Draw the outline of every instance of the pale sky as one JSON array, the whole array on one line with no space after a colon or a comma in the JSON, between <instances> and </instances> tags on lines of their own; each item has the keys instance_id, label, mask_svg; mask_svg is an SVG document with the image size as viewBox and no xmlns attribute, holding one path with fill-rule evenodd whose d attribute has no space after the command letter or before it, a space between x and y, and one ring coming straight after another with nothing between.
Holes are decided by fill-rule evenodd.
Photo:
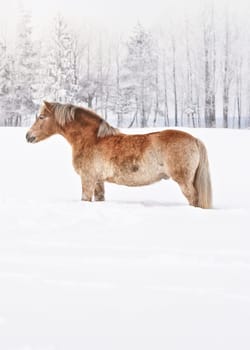
<instances>
[{"instance_id":1,"label":"pale sky","mask_svg":"<svg viewBox=\"0 0 250 350\"><path fill-rule=\"evenodd\" d=\"M84 23L84 19L105 24L114 31L124 28L130 28L135 25L139 20L142 23L150 26L155 24L159 21L164 21L164 15L170 13L174 16L178 16L178 13L183 11L196 12L201 6L201 2L207 2L214 1L216 5L226 3L230 5L236 12L240 10L243 13L250 13L250 0L156 0L125 0L121 1L117 0L40 0L36 1L28 0L0 0L1 7L0 16L0 35L5 35L12 31L13 33L16 28L16 22L18 13L22 7L31 11L34 25L42 29L51 21L55 15L59 13L67 19L72 20L77 23Z\"/></svg>"}]
</instances>

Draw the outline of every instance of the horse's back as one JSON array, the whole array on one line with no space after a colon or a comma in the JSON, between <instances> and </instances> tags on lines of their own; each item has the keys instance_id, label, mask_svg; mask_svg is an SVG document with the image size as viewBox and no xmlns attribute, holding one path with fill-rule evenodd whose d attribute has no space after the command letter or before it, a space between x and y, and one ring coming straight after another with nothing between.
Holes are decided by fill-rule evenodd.
<instances>
[{"instance_id":1,"label":"horse's back","mask_svg":"<svg viewBox=\"0 0 250 350\"><path fill-rule=\"evenodd\" d=\"M176 143L181 144L184 142L187 143L191 143L196 141L196 138L189 133L179 130L167 129L169 130L164 130L159 132L148 134L153 136L155 136L161 140L162 142L170 144Z\"/></svg>"}]
</instances>

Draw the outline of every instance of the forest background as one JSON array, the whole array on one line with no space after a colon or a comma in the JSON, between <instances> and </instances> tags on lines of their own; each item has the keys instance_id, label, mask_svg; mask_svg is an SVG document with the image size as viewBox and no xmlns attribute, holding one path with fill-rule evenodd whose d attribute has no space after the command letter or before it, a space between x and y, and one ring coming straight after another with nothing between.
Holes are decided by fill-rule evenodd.
<instances>
[{"instance_id":1,"label":"forest background","mask_svg":"<svg viewBox=\"0 0 250 350\"><path fill-rule=\"evenodd\" d=\"M243 0L236 5L229 1L184 2L179 0L174 6L172 1L161 2L161 7L156 0L154 7L147 8L148 14L136 3L128 2L127 9L109 6L99 9L105 13L101 18L97 13L85 13L82 6L77 8L77 0L74 0L68 11L64 3L42 12L42 7L36 9L32 2L11 1L11 13L6 16L2 13L0 36L0 126L26 126L32 123L43 99L91 107L112 124L119 127L179 126L202 127L221 127L246 128L250 126L250 36L249 19L250 9Z\"/></svg>"}]
</instances>

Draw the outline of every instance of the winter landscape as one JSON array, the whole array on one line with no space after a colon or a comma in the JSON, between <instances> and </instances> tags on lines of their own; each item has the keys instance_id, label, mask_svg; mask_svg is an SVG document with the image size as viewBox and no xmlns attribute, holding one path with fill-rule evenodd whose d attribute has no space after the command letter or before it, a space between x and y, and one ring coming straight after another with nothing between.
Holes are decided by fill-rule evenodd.
<instances>
[{"instance_id":1,"label":"winter landscape","mask_svg":"<svg viewBox=\"0 0 250 350\"><path fill-rule=\"evenodd\" d=\"M12 0L1 5L0 17L0 338L0 350L231 350L250 350L250 185L249 151L250 147L250 35L249 26L250 6L247 0L200 1L196 0L157 0L151 1L129 0L125 2L93 0L89 3L82 0L65 0L36 2ZM170 179L148 186L135 188L106 184L106 202L82 203L80 179L73 170L70 145L61 137L56 136L35 145L27 143L25 137L28 128L33 122L43 100L82 105L93 109L110 123L127 133L143 133L169 128L185 130L203 141L208 151L213 189L213 209L206 210L189 206L177 184Z\"/></svg>"}]
</instances>

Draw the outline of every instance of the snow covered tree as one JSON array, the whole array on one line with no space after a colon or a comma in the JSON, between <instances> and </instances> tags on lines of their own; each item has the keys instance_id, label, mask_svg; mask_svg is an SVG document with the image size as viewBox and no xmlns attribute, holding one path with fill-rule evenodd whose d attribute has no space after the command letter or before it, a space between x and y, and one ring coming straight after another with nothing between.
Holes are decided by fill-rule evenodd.
<instances>
[{"instance_id":1,"label":"snow covered tree","mask_svg":"<svg viewBox=\"0 0 250 350\"><path fill-rule=\"evenodd\" d=\"M173 85L174 103L174 125L177 126L178 126L178 104L177 87L177 83L176 64L176 43L174 35L173 34L171 39L172 53L172 77Z\"/></svg>"},{"instance_id":2,"label":"snow covered tree","mask_svg":"<svg viewBox=\"0 0 250 350\"><path fill-rule=\"evenodd\" d=\"M127 44L127 56L124 65L124 72L122 78L127 85L125 89L126 93L130 93L131 99L131 105L134 105L135 112L131 126L136 121L139 116L140 120L140 127L146 127L152 110L153 102L153 92L155 88L155 80L156 60L154 54L154 44L152 35L139 24L135 28L133 34Z\"/></svg>"},{"instance_id":3,"label":"snow covered tree","mask_svg":"<svg viewBox=\"0 0 250 350\"><path fill-rule=\"evenodd\" d=\"M229 116L230 88L233 76L232 61L232 54L231 50L232 42L232 33L231 35L232 30L229 25L229 13L228 8L227 6L225 13L224 35L223 46L223 54L224 52L223 59L222 69L223 81L223 125L224 128L228 128L229 124Z\"/></svg>"},{"instance_id":4,"label":"snow covered tree","mask_svg":"<svg viewBox=\"0 0 250 350\"><path fill-rule=\"evenodd\" d=\"M237 125L239 129L241 128L242 124L243 104L243 57L241 52L239 51L236 61L235 74L236 83L235 90L235 101L238 121Z\"/></svg>"},{"instance_id":5,"label":"snow covered tree","mask_svg":"<svg viewBox=\"0 0 250 350\"><path fill-rule=\"evenodd\" d=\"M88 107L94 109L107 120L108 115L110 108L111 110L110 103L111 90L113 90L112 84L113 74L111 62L111 50L110 45L105 39L103 33L100 33L94 38L92 34L92 28L87 29L87 35L85 39L84 48L82 58L82 63L80 73L79 90L77 96L77 100L82 103L82 102L86 103ZM100 38L97 41L96 37Z\"/></svg>"},{"instance_id":6,"label":"snow covered tree","mask_svg":"<svg viewBox=\"0 0 250 350\"><path fill-rule=\"evenodd\" d=\"M108 115L110 96L112 88L112 80L111 76L112 72L111 65L111 49L108 43L105 43L101 36L99 42L97 50L97 67L96 65L97 73L97 78L96 82L97 84L96 99L96 103L95 108L106 120L108 117Z\"/></svg>"},{"instance_id":7,"label":"snow covered tree","mask_svg":"<svg viewBox=\"0 0 250 350\"><path fill-rule=\"evenodd\" d=\"M212 4L211 7L208 8L207 13L204 17L204 25L203 31L204 39L204 64L205 86L205 125L208 127L216 127L216 120L215 97L215 93L216 55L215 29L214 20L214 8Z\"/></svg>"},{"instance_id":8,"label":"snow covered tree","mask_svg":"<svg viewBox=\"0 0 250 350\"><path fill-rule=\"evenodd\" d=\"M94 52L90 35L89 34L86 44L84 45L84 49L81 70L79 74L79 89L77 95L77 100L80 102L85 102L89 108L93 108L94 103L94 99L96 96L97 90L98 88L96 68L96 62Z\"/></svg>"},{"instance_id":9,"label":"snow covered tree","mask_svg":"<svg viewBox=\"0 0 250 350\"><path fill-rule=\"evenodd\" d=\"M199 90L195 88L196 84L195 79L196 76L195 71L197 68L195 57L195 50L192 45L194 40L190 27L190 22L186 17L185 22L185 34L184 39L185 37L185 62L184 69L185 85L184 98L183 115L187 118L187 122L188 126L196 127L199 123L199 116L198 111L199 107L197 95L198 91Z\"/></svg>"},{"instance_id":10,"label":"snow covered tree","mask_svg":"<svg viewBox=\"0 0 250 350\"><path fill-rule=\"evenodd\" d=\"M162 89L164 94L163 97L163 112L164 122L164 126L169 126L169 106L168 87L167 66L166 54L166 50L164 48L162 55L162 73L163 79L162 84L163 88Z\"/></svg>"},{"instance_id":11,"label":"snow covered tree","mask_svg":"<svg viewBox=\"0 0 250 350\"><path fill-rule=\"evenodd\" d=\"M53 36L53 42L51 43L49 60L48 65L48 75L47 94L48 98L64 103L67 102L74 102L76 94L78 90L79 63L78 58L78 42L76 37L71 34L65 21L59 14L55 19L55 24Z\"/></svg>"},{"instance_id":12,"label":"snow covered tree","mask_svg":"<svg viewBox=\"0 0 250 350\"><path fill-rule=\"evenodd\" d=\"M32 34L31 17L28 12L22 11L20 14L18 26L17 30L18 32L16 48L15 53L15 63L14 67L15 81L15 86L13 100L13 107L18 115L20 114L22 119L25 118L29 119L29 118L34 112L36 108L34 101L34 95L36 91L36 76L38 68L37 56L34 48L34 44L32 38ZM20 121L20 125L23 121Z\"/></svg>"},{"instance_id":13,"label":"snow covered tree","mask_svg":"<svg viewBox=\"0 0 250 350\"><path fill-rule=\"evenodd\" d=\"M129 89L127 89L126 84L122 76L123 72L123 66L122 62L123 58L123 43L118 40L114 48L114 52L113 56L114 62L114 71L112 71L112 77L110 78L111 82L110 93L110 108L113 114L115 115L118 127L128 126L128 123L125 123L125 118L129 113L132 114L132 109L130 105L130 98Z\"/></svg>"},{"instance_id":14,"label":"snow covered tree","mask_svg":"<svg viewBox=\"0 0 250 350\"><path fill-rule=\"evenodd\" d=\"M12 85L11 66L11 59L7 52L6 42L2 41L0 43L0 125L4 125L8 124L8 121L11 116L10 114L11 112Z\"/></svg>"}]
</instances>

